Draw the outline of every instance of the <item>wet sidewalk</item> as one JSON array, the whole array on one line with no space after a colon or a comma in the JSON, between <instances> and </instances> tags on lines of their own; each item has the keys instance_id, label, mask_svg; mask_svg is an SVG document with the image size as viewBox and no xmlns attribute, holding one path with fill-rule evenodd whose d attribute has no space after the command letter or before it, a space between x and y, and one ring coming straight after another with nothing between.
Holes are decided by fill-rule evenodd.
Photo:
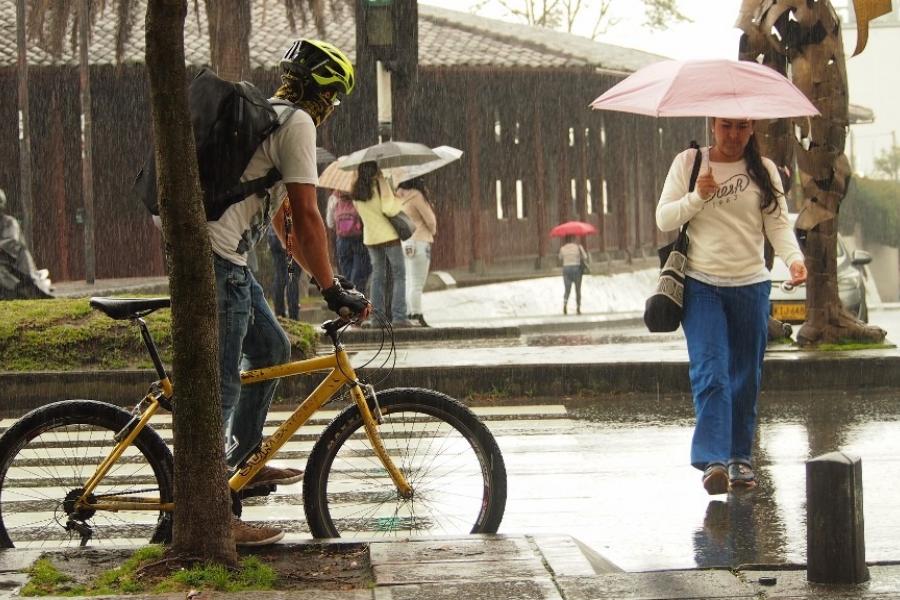
<instances>
[{"instance_id":1,"label":"wet sidewalk","mask_svg":"<svg viewBox=\"0 0 900 600\"><path fill-rule=\"evenodd\" d=\"M808 583L802 565L743 567L732 570L720 569L625 573L570 536L530 535L478 536L459 538L439 538L423 540L377 541L368 544L369 574L364 584L342 589L330 589L326 586L268 592L206 593L193 597L197 600L222 599L415 600L447 599L585 600L790 599L884 599L900 597L900 564L870 565L870 582L857 585L820 585ZM25 579L23 572L39 556L40 552L8 550L0 552L0 598L13 598ZM175 594L116 596L122 598L184 599L185 592ZM339 552L350 545L334 542L308 542L328 547ZM283 544L279 551L286 554L304 545ZM358 546L353 545L352 552L358 557Z\"/></svg>"}]
</instances>

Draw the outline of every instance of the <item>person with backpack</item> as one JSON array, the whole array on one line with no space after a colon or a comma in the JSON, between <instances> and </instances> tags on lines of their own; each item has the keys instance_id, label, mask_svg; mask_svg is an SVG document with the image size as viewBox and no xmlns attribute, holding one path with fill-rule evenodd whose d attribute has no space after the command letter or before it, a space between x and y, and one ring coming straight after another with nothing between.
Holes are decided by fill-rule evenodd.
<instances>
[{"instance_id":1,"label":"person with backpack","mask_svg":"<svg viewBox=\"0 0 900 600\"><path fill-rule=\"evenodd\" d=\"M278 380L241 387L240 370L274 365L290 360L290 342L267 302L263 290L247 266L247 253L265 234L271 223L291 258L312 275L330 309L347 318L366 318L370 307L366 298L349 284L334 277L330 262L326 231L317 203L316 128L328 119L343 96L354 90L354 68L345 54L329 43L303 38L294 42L280 61L282 84L269 101L278 118L277 127L258 144L241 177L241 182L253 182L277 170L278 180L261 192L250 194L227 206L218 218L207 223L213 251L218 305L220 376L223 416L229 448L227 463L233 469L255 450L261 440L264 423ZM235 517L231 528L238 546L253 546L274 543L283 537L283 530L272 527L250 525ZM297 469L266 465L248 485L248 489L300 481L304 473Z\"/></svg>"},{"instance_id":2,"label":"person with backpack","mask_svg":"<svg viewBox=\"0 0 900 600\"><path fill-rule=\"evenodd\" d=\"M794 285L806 281L807 273L803 256L790 223L782 183L774 163L761 155L750 119L716 117L711 119L714 144L707 148L686 150L675 157L667 175L656 211L656 222L661 231L676 231L689 221L682 322L689 355L689 373L696 419L689 462L702 473L702 485L709 495L723 494L733 489L751 489L758 485L751 457L755 438L757 410L770 309L771 276L765 264L764 247L766 236L789 267ZM690 174L698 151L708 167L697 177L694 189L690 189Z\"/></svg>"},{"instance_id":3,"label":"person with backpack","mask_svg":"<svg viewBox=\"0 0 900 600\"><path fill-rule=\"evenodd\" d=\"M326 214L326 225L335 232L335 251L339 272L351 281L358 290L365 291L368 284L368 280L372 270L370 258L366 247L363 241L363 223L353 203L352 197L348 193L334 189L332 194L328 199Z\"/></svg>"}]
</instances>

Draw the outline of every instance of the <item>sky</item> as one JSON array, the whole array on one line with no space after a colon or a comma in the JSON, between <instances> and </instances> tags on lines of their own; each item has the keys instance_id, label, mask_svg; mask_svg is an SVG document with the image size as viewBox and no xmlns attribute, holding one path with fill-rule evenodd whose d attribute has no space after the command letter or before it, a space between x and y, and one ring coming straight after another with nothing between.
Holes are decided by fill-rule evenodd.
<instances>
[{"instance_id":1,"label":"sky","mask_svg":"<svg viewBox=\"0 0 900 600\"><path fill-rule=\"evenodd\" d=\"M678 7L681 12L692 19L691 23L674 24L665 31L654 31L643 25L644 16L643 3L633 0L614 0L613 6L619 21L599 37L598 41L642 50L678 59L703 58L736 58L740 31L734 27L742 0L677 0ZM456 10L469 12L477 0L420 0L420 3ZM512 20L496 2L489 2L478 14L488 17ZM590 19L585 19L585 26L579 30L577 25L574 33L590 36ZM588 6L597 4L596 0L588 0L584 3Z\"/></svg>"}]
</instances>

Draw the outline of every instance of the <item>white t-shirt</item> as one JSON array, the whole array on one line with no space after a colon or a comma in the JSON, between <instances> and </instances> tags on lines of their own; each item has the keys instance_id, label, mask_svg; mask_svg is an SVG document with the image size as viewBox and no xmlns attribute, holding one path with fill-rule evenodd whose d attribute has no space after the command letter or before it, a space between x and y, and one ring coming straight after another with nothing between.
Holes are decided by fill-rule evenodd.
<instances>
[{"instance_id":1,"label":"white t-shirt","mask_svg":"<svg viewBox=\"0 0 900 600\"><path fill-rule=\"evenodd\" d=\"M213 251L218 255L240 266L247 266L247 253L265 234L274 214L279 208L286 195L285 183L299 183L317 185L318 181L316 162L316 127L310 116L302 110L296 109L256 150L241 178L245 181L263 177L274 165L282 175L282 180L270 189L265 197L253 195L230 206L219 220L208 222L208 228ZM288 106L273 103L276 112L280 118Z\"/></svg>"},{"instance_id":2,"label":"white t-shirt","mask_svg":"<svg viewBox=\"0 0 900 600\"><path fill-rule=\"evenodd\" d=\"M705 202L696 190L688 192L690 176L695 156L695 150L686 150L675 157L667 176L656 212L657 225L663 231L673 231L689 220L688 233L690 241L686 274L706 282L724 286L749 284L769 280L770 276L764 261L764 241L767 236L778 255L789 265L804 258L788 219L788 212L779 175L773 162L763 156L763 163L777 192L778 207L773 211L760 209L761 191L748 175L745 161L708 163L708 148L704 148L701 172L710 164L719 189L711 199Z\"/></svg>"}]
</instances>

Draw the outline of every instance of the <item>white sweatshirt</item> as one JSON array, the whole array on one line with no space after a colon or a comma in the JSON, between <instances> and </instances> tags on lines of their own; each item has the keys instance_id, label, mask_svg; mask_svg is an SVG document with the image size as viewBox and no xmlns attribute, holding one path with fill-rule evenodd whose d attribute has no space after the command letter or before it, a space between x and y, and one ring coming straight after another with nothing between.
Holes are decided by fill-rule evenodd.
<instances>
[{"instance_id":1,"label":"white sweatshirt","mask_svg":"<svg viewBox=\"0 0 900 600\"><path fill-rule=\"evenodd\" d=\"M673 231L689 220L688 233L690 241L686 274L704 282L723 286L744 285L769 280L770 276L764 261L764 241L767 236L778 255L789 265L796 261L803 261L803 256L790 223L780 178L773 162L764 157L763 162L778 193L777 198L778 208L772 212L760 210L761 191L747 173L745 161L708 163L708 148L704 148L700 174L710 165L719 189L711 199L704 201L696 191L687 192L696 151L690 148L676 156L669 170L656 212L657 225L663 231Z\"/></svg>"}]
</instances>

